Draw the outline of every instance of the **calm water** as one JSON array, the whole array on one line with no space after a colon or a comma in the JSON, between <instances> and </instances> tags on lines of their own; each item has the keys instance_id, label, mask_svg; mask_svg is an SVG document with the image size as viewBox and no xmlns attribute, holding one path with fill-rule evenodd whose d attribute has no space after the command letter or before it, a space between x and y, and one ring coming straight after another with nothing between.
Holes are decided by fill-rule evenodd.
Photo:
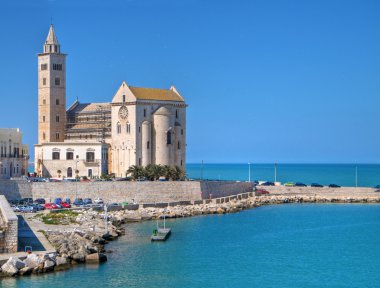
<instances>
[{"instance_id":1,"label":"calm water","mask_svg":"<svg viewBox=\"0 0 380 288\"><path fill-rule=\"evenodd\" d=\"M284 183L289 181L296 182L301 182L308 184L315 182L325 185L333 183L343 186L356 186L356 167L357 165L358 186L371 187L380 184L380 165L378 164L287 164L277 164L277 181ZM198 178L218 180L231 180L248 181L249 175L249 164L204 164L202 169L202 164L188 164L187 169L188 177L194 179ZM251 180L274 181L274 164L251 164Z\"/></svg>"},{"instance_id":2,"label":"calm water","mask_svg":"<svg viewBox=\"0 0 380 288\"><path fill-rule=\"evenodd\" d=\"M152 222L127 225L127 235L107 246L115 252L109 255L109 262L99 266L89 266L81 265L66 272L15 279L2 280L1 287L145 287L317 287L380 287L380 205L306 204L296 205L267 206L229 215L215 215L173 220L168 221L174 232L170 239L165 243L150 243L149 236L156 223Z\"/></svg>"}]
</instances>

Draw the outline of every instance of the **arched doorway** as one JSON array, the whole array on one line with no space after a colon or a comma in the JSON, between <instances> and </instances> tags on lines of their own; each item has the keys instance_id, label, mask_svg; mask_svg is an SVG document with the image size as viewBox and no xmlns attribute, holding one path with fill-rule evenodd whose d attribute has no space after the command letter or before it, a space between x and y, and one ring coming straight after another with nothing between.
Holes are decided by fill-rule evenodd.
<instances>
[{"instance_id":1,"label":"arched doorway","mask_svg":"<svg viewBox=\"0 0 380 288\"><path fill-rule=\"evenodd\" d=\"M72 178L73 176L72 172L73 172L71 167L70 166L67 170L67 176L68 178Z\"/></svg>"}]
</instances>

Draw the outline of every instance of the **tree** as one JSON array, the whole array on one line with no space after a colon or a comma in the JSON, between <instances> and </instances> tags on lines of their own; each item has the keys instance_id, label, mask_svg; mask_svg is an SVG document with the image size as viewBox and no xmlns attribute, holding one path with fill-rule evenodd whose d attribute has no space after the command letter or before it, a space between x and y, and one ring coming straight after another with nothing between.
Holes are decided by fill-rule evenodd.
<instances>
[{"instance_id":1,"label":"tree","mask_svg":"<svg viewBox=\"0 0 380 288\"><path fill-rule=\"evenodd\" d=\"M131 165L127 171L127 174L131 174L131 177L134 179L132 180L136 180L145 176L144 169L144 168L140 166L132 165L132 167Z\"/></svg>"},{"instance_id":2,"label":"tree","mask_svg":"<svg viewBox=\"0 0 380 288\"><path fill-rule=\"evenodd\" d=\"M186 175L183 169L178 166L176 166L172 169L174 169L173 173L172 180L176 180L176 181L180 180L184 180L186 177Z\"/></svg>"},{"instance_id":3,"label":"tree","mask_svg":"<svg viewBox=\"0 0 380 288\"><path fill-rule=\"evenodd\" d=\"M62 177L61 176L62 171L61 170L57 170L58 178Z\"/></svg>"},{"instance_id":4,"label":"tree","mask_svg":"<svg viewBox=\"0 0 380 288\"><path fill-rule=\"evenodd\" d=\"M175 168L172 168L174 167L168 165L164 165L162 170L163 170L162 176L164 176L166 180L168 180L173 179L175 172Z\"/></svg>"}]
</instances>

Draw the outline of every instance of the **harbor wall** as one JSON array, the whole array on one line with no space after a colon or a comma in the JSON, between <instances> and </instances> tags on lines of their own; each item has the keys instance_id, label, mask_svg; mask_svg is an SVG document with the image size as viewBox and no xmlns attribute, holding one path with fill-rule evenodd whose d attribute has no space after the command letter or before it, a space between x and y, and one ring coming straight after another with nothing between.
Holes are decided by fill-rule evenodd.
<instances>
[{"instance_id":1,"label":"harbor wall","mask_svg":"<svg viewBox=\"0 0 380 288\"><path fill-rule=\"evenodd\" d=\"M4 180L0 182L0 194L5 195L8 200L15 200L23 198L43 198L47 201L53 201L56 197L74 199L79 197L82 198L90 198L94 199L99 197L108 202L126 202L149 203L188 201L196 201L204 199L223 197L252 191L253 187L251 183L242 182L212 181L160 181L154 182L148 181L136 182L132 181L88 182L33 182L29 183L25 181Z\"/></svg>"},{"instance_id":2,"label":"harbor wall","mask_svg":"<svg viewBox=\"0 0 380 288\"><path fill-rule=\"evenodd\" d=\"M4 195L0 195L0 218L1 216L0 223L0 251L7 253L12 253L17 252L18 242L18 219L16 215L11 208L7 200Z\"/></svg>"}]
</instances>

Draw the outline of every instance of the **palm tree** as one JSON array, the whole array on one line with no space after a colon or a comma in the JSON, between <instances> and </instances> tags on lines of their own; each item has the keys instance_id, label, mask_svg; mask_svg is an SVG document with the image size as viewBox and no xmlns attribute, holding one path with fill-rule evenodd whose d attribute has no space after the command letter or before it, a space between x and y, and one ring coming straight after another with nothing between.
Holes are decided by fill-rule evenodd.
<instances>
[{"instance_id":1,"label":"palm tree","mask_svg":"<svg viewBox=\"0 0 380 288\"><path fill-rule=\"evenodd\" d=\"M173 179L174 173L175 173L175 169L173 167L168 165L164 165L163 168L163 175L166 179L167 180Z\"/></svg>"},{"instance_id":2,"label":"palm tree","mask_svg":"<svg viewBox=\"0 0 380 288\"><path fill-rule=\"evenodd\" d=\"M131 165L127 171L127 174L131 174L131 175L134 181L135 180L139 179L143 177L144 177L144 168L140 166L132 165L132 167Z\"/></svg>"},{"instance_id":3,"label":"palm tree","mask_svg":"<svg viewBox=\"0 0 380 288\"><path fill-rule=\"evenodd\" d=\"M177 181L180 180L184 180L186 176L186 175L183 169L178 166L176 166L173 168L174 172L173 170L173 175L172 179Z\"/></svg>"}]
</instances>

